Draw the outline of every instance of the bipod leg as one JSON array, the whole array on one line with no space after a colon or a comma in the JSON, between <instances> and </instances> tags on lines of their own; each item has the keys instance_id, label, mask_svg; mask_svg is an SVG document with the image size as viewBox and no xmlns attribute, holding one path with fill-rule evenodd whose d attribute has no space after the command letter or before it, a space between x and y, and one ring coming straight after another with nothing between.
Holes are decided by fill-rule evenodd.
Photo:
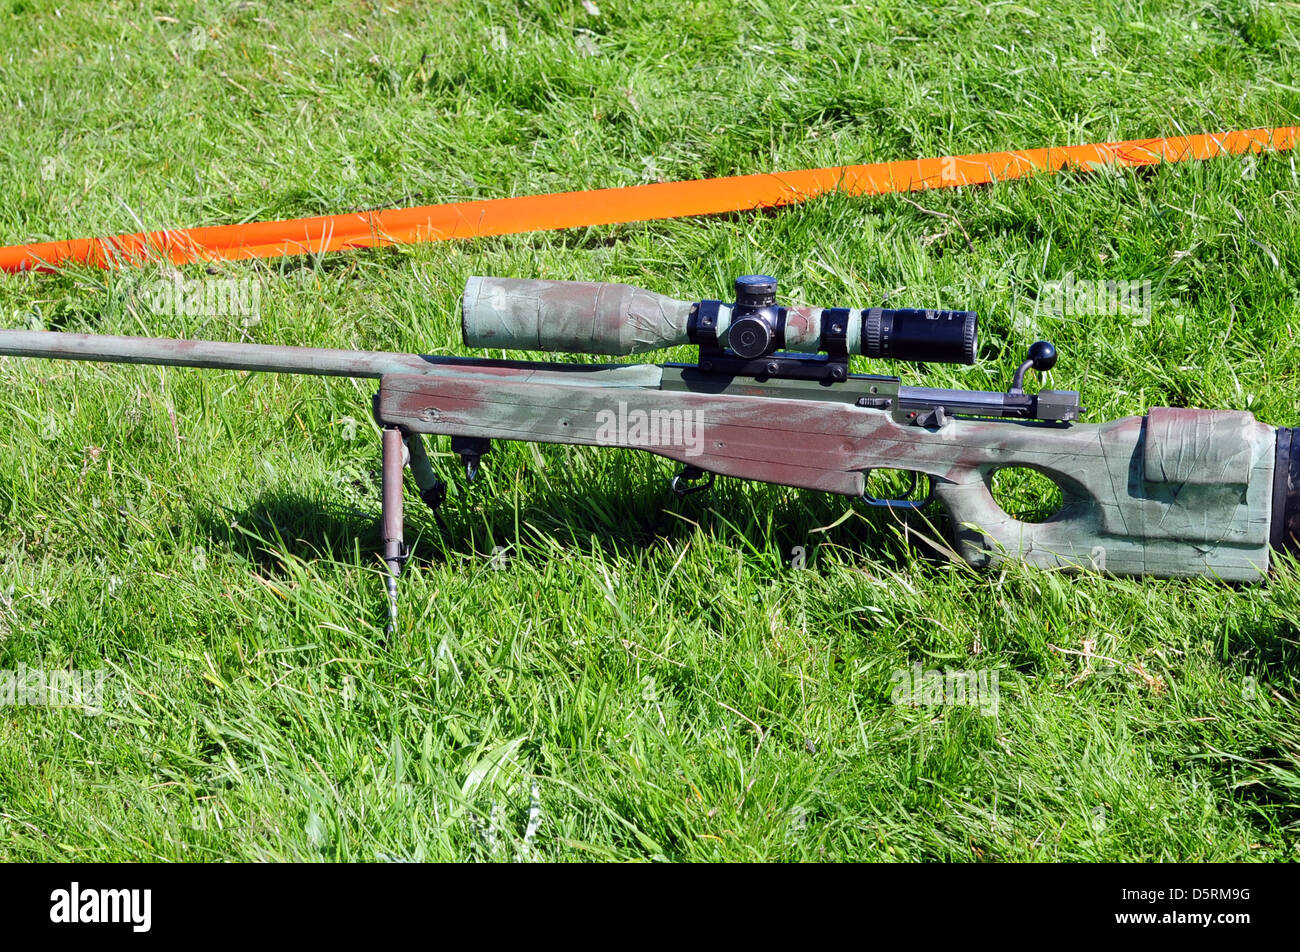
<instances>
[{"instance_id":1,"label":"bipod leg","mask_svg":"<svg viewBox=\"0 0 1300 952\"><path fill-rule=\"evenodd\" d=\"M389 605L389 621L384 633L391 636L396 629L398 615L398 581L410 552L404 541L403 519L403 475L406 459L406 450L402 431L394 426L383 429L382 492L382 516L383 558L388 570L385 580Z\"/></svg>"},{"instance_id":2,"label":"bipod leg","mask_svg":"<svg viewBox=\"0 0 1300 952\"><path fill-rule=\"evenodd\" d=\"M429 459L422 434L412 432L406 438L409 455L409 464L422 500L431 510L440 529L446 537L447 529L440 513L440 508L446 497L448 487L436 474Z\"/></svg>"}]
</instances>

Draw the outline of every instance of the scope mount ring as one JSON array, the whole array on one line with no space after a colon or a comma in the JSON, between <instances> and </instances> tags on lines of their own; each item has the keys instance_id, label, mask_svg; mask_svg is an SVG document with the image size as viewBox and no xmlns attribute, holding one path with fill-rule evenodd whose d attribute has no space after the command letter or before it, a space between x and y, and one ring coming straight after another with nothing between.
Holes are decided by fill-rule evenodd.
<instances>
[{"instance_id":1,"label":"scope mount ring","mask_svg":"<svg viewBox=\"0 0 1300 952\"><path fill-rule=\"evenodd\" d=\"M897 511L916 511L924 508L934 501L934 490L933 481L928 474L923 474L910 470L911 482L908 492L910 494L915 491L920 476L925 475L927 483L927 492L924 498L919 500L913 499L885 499L869 496L865 491L858 499L870 506ZM864 477L864 488L873 470L867 469L863 471Z\"/></svg>"}]
</instances>

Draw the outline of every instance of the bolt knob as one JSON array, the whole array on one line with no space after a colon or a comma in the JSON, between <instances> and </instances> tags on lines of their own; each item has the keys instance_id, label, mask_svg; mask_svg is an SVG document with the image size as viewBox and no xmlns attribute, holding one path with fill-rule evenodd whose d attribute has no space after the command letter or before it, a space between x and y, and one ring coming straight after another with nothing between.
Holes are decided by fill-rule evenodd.
<instances>
[{"instance_id":1,"label":"bolt knob","mask_svg":"<svg viewBox=\"0 0 1300 952\"><path fill-rule=\"evenodd\" d=\"M765 275L746 275L736 279L735 283L736 303L738 307L760 308L774 305L776 300L777 282L775 278Z\"/></svg>"},{"instance_id":2,"label":"bolt knob","mask_svg":"<svg viewBox=\"0 0 1300 952\"><path fill-rule=\"evenodd\" d=\"M1057 350L1052 343L1045 341L1037 341L1029 347L1027 357L1036 371L1043 372L1051 370L1057 362L1058 356Z\"/></svg>"}]
</instances>

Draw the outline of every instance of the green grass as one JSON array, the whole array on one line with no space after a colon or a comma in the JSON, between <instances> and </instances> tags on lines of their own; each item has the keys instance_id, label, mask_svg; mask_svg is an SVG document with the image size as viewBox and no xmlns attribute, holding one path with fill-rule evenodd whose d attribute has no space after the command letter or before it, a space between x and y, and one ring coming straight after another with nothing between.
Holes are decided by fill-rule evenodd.
<instances>
[{"instance_id":1,"label":"green grass","mask_svg":"<svg viewBox=\"0 0 1300 952\"><path fill-rule=\"evenodd\" d=\"M399 635L385 644L377 533L378 451L364 382L0 359L0 667L111 669L105 712L0 707L0 857L11 860L506 859L1282 860L1300 851L1299 568L1288 561L1262 586L1075 576L1014 568L988 576L935 560L891 519L832 497L722 480L714 492L676 500L658 458L596 449L497 445L473 488L453 485L444 535L408 493L414 552ZM1300 10L1295 3L623 3L604 0L594 18L577 3L83 3L1 0L0 243L833 164L1296 123L1300 114ZM1063 355L1051 383L1081 390L1092 422L1164 405L1248 409L1271 424L1299 426L1300 179L1290 154L878 199L831 197L783 211L217 267L218 275L258 282L261 322L152 313L145 292L159 274L82 271L0 278L3 325L459 354L456 294L471 273L626 281L685 298L724 296L734 273L776 273L788 298L826 305L894 303L976 308L984 319L978 368L892 368L911 383L1001 389L1030 340L1053 338ZM913 665L998 672L999 711L891 704L891 675ZM1033 306L1044 285L1065 277L1152 281L1151 321L1116 315L1062 317Z\"/></svg>"}]
</instances>

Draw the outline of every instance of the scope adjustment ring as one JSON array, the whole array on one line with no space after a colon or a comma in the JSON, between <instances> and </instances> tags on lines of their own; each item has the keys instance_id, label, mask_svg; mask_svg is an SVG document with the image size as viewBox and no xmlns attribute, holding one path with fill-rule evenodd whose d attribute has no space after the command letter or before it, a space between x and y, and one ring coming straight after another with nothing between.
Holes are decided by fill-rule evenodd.
<instances>
[{"instance_id":1,"label":"scope adjustment ring","mask_svg":"<svg viewBox=\"0 0 1300 952\"><path fill-rule=\"evenodd\" d=\"M729 347L738 356L747 359L758 358L770 352L775 342L775 334L770 322L761 314L742 316L732 323L727 334Z\"/></svg>"}]
</instances>

